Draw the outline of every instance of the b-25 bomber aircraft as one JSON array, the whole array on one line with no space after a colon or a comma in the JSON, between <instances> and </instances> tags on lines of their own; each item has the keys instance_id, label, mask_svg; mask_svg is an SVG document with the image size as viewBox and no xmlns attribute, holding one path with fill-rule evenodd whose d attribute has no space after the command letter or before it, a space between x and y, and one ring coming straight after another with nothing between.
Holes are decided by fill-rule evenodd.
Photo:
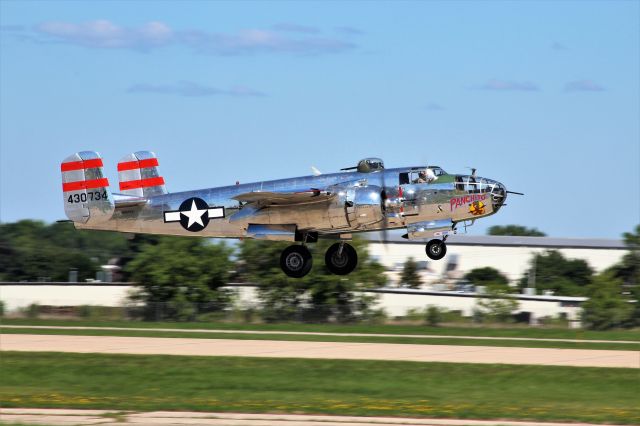
<instances>
[{"instance_id":1,"label":"b-25 bomber aircraft","mask_svg":"<svg viewBox=\"0 0 640 426\"><path fill-rule=\"evenodd\" d=\"M476 176L474 169L471 175L449 174L437 166L402 167L385 170L382 160L375 158L362 159L355 167L348 167L336 173L307 176L172 193L167 192L163 178L158 172L158 160L153 152L141 151L127 155L118 163L119 191L112 193L103 172L103 162L98 152L82 151L65 158L61 165L65 213L78 229L108 230L122 232L224 238L247 238L299 242L286 248L281 255L280 262L283 272L290 277L299 278L305 276L312 267L312 256L306 245L324 237L337 240L325 253L326 267L334 274L345 275L353 271L357 264L357 252L348 242L353 233L406 228L406 239L428 239L425 252L430 259L438 260L446 256L446 238L455 232L459 224L471 224L477 219L497 213L506 201L508 191L501 182Z\"/></svg>"}]
</instances>

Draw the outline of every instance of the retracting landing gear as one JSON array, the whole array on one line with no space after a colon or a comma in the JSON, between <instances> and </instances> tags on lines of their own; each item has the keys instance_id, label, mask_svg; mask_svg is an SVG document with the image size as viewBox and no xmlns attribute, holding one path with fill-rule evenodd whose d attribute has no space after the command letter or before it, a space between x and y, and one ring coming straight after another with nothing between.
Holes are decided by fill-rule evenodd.
<instances>
[{"instance_id":1,"label":"retracting landing gear","mask_svg":"<svg viewBox=\"0 0 640 426\"><path fill-rule=\"evenodd\" d=\"M329 247L325 256L325 263L330 272L337 275L346 275L353 271L357 265L357 252L352 246L343 242L336 243Z\"/></svg>"},{"instance_id":2,"label":"retracting landing gear","mask_svg":"<svg viewBox=\"0 0 640 426\"><path fill-rule=\"evenodd\" d=\"M439 260L443 258L446 254L447 248L444 240L432 239L427 244L425 250L428 257L433 260Z\"/></svg>"},{"instance_id":3,"label":"retracting landing gear","mask_svg":"<svg viewBox=\"0 0 640 426\"><path fill-rule=\"evenodd\" d=\"M306 246L300 245L292 245L283 250L280 259L280 264L281 268L286 275L293 278L301 278L308 274L311 269L313 261L311 253Z\"/></svg>"}]
</instances>

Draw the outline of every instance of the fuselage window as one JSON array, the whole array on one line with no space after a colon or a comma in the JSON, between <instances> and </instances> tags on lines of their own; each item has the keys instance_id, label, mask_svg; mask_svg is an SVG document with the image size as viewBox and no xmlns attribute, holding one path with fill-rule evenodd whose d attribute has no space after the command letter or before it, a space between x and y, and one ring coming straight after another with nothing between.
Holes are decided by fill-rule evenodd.
<instances>
[{"instance_id":1,"label":"fuselage window","mask_svg":"<svg viewBox=\"0 0 640 426\"><path fill-rule=\"evenodd\" d=\"M400 173L399 176L399 184L401 185L410 184L409 173Z\"/></svg>"}]
</instances>

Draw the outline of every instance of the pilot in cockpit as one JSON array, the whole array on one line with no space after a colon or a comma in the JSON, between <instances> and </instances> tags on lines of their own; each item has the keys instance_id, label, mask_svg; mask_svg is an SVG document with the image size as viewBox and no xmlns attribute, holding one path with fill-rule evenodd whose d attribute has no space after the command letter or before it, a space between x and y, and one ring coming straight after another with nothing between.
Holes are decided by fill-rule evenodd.
<instances>
[{"instance_id":1,"label":"pilot in cockpit","mask_svg":"<svg viewBox=\"0 0 640 426\"><path fill-rule=\"evenodd\" d=\"M427 175L425 170L419 171L417 179L415 179L413 183L419 184L420 183L426 183L428 182Z\"/></svg>"}]
</instances>

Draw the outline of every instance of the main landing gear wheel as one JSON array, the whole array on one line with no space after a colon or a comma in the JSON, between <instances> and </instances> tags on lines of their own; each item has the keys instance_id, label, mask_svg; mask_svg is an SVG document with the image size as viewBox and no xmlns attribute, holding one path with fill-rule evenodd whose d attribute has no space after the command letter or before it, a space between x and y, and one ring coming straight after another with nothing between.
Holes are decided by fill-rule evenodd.
<instances>
[{"instance_id":1,"label":"main landing gear wheel","mask_svg":"<svg viewBox=\"0 0 640 426\"><path fill-rule=\"evenodd\" d=\"M356 268L358 259L356 250L350 245L345 243L334 243L327 251L325 255L325 263L330 272L337 275L346 275L353 271Z\"/></svg>"},{"instance_id":2,"label":"main landing gear wheel","mask_svg":"<svg viewBox=\"0 0 640 426\"><path fill-rule=\"evenodd\" d=\"M280 259L280 264L281 268L286 275L293 278L301 278L308 274L312 266L312 256L309 250L305 246L297 245L292 245L283 250Z\"/></svg>"},{"instance_id":3,"label":"main landing gear wheel","mask_svg":"<svg viewBox=\"0 0 640 426\"><path fill-rule=\"evenodd\" d=\"M443 258L446 254L447 248L446 250L446 245L444 241L437 239L431 239L427 244L425 250L428 257L433 260L439 260Z\"/></svg>"}]
</instances>

